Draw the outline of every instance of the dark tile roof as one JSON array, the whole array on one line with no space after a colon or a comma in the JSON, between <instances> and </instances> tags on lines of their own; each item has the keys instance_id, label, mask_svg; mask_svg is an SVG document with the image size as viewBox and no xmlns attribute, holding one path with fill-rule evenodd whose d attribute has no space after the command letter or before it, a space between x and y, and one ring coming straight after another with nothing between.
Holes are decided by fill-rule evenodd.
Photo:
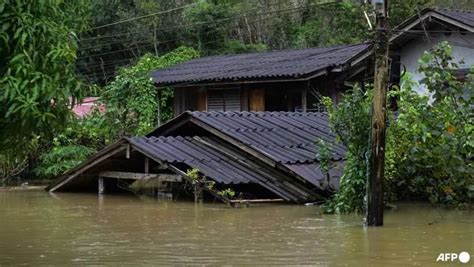
<instances>
[{"instance_id":1,"label":"dark tile roof","mask_svg":"<svg viewBox=\"0 0 474 267\"><path fill-rule=\"evenodd\" d=\"M402 30L400 29L410 30L406 27L421 17L429 13L433 14L438 14L445 17L453 20L457 22L465 25L469 27L474 28L474 10L461 10L442 8L424 8L420 13L420 15L416 14L395 27L393 28L396 30Z\"/></svg>"},{"instance_id":2,"label":"dark tile roof","mask_svg":"<svg viewBox=\"0 0 474 267\"><path fill-rule=\"evenodd\" d=\"M343 167L344 147L335 142L335 136L329 131L327 115L322 113L274 112L186 112L152 132L146 137L135 137L122 139L100 151L78 166L70 170L47 188L55 191L59 186L72 188L79 183L85 183L101 168L96 168L94 164L110 164L101 162L123 152L128 142L132 149L172 169L176 168L182 171L192 168L197 168L206 176L220 184L257 184L284 199L297 202L318 200L321 193L337 186ZM315 143L319 138L331 143L332 155L330 180L321 172L317 147ZM249 149L256 153L249 154Z\"/></svg>"},{"instance_id":3,"label":"dark tile roof","mask_svg":"<svg viewBox=\"0 0 474 267\"><path fill-rule=\"evenodd\" d=\"M193 119L224 134L239 143L280 164L316 186L320 186L325 178L319 170L319 149L315 142L321 139L330 144L333 161L343 161L345 154L345 147L336 141L336 137L329 128L328 116L324 113L300 112L188 112L179 116L176 120L186 120ZM148 135L169 135L166 130L168 126L164 125ZM338 172L342 169L342 165L336 165Z\"/></svg>"},{"instance_id":4,"label":"dark tile roof","mask_svg":"<svg viewBox=\"0 0 474 267\"><path fill-rule=\"evenodd\" d=\"M285 179L279 179L274 171L269 170L265 171L249 168L250 163L243 155L237 160L225 152L225 148L221 146L211 138L207 137L162 137L135 137L127 139L134 148L152 158L159 161L174 164L184 164L192 168L196 168L207 177L221 184L245 184L252 183L257 184L265 188L287 200L294 201L301 201L318 198L312 191L302 188L296 190L292 187L285 186Z\"/></svg>"},{"instance_id":5,"label":"dark tile roof","mask_svg":"<svg viewBox=\"0 0 474 267\"><path fill-rule=\"evenodd\" d=\"M436 8L432 10L452 19L462 23L471 26L469 27L474 27L474 11L472 10L460 10L452 9L440 8Z\"/></svg>"},{"instance_id":6,"label":"dark tile roof","mask_svg":"<svg viewBox=\"0 0 474 267\"><path fill-rule=\"evenodd\" d=\"M310 76L319 71L331 67L344 65L353 58L368 49L368 44L359 44L357 45L348 45L322 48L261 52L242 54L205 57L193 60L164 69L162 69L152 72L152 78L156 84L161 85L183 83L190 83L208 81L235 80L274 79L285 78L294 78Z\"/></svg>"},{"instance_id":7,"label":"dark tile roof","mask_svg":"<svg viewBox=\"0 0 474 267\"><path fill-rule=\"evenodd\" d=\"M343 145L335 142L336 136L331 131L329 125L327 113L302 112L196 112L186 112L191 116L224 133L244 144L249 146L267 156L275 161L283 163L308 163L317 161L318 148L315 142L321 139L329 143L332 148L332 160L341 160L345 154L345 149Z\"/></svg>"}]
</instances>

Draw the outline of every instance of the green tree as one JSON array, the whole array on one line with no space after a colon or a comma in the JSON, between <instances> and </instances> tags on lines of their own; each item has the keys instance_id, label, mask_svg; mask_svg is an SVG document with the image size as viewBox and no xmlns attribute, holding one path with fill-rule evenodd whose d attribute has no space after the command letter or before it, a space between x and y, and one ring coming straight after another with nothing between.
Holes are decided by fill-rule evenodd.
<instances>
[{"instance_id":1,"label":"green tree","mask_svg":"<svg viewBox=\"0 0 474 267\"><path fill-rule=\"evenodd\" d=\"M5 0L0 3L0 122L0 153L13 152L17 155L25 154L30 146L37 137L48 138L57 130L65 127L70 111L70 99L80 99L83 86L75 73L74 63L77 50L77 33L85 28L87 20L87 1L60 1L56 0L26 1Z\"/></svg>"},{"instance_id":2,"label":"green tree","mask_svg":"<svg viewBox=\"0 0 474 267\"><path fill-rule=\"evenodd\" d=\"M360 4L347 1L334 4L328 4L319 6L309 9L309 15L302 22L300 26L296 28L293 41L295 46L300 47L312 47L359 43L367 39L368 29L368 25L363 14L364 9Z\"/></svg>"}]
</instances>

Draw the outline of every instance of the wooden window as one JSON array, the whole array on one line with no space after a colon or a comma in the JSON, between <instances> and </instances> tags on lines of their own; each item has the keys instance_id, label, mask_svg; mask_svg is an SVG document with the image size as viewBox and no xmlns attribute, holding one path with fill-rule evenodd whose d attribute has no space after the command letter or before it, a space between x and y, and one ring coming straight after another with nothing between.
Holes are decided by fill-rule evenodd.
<instances>
[{"instance_id":1,"label":"wooden window","mask_svg":"<svg viewBox=\"0 0 474 267\"><path fill-rule=\"evenodd\" d=\"M207 111L241 111L240 89L227 89L225 90L209 90L207 100Z\"/></svg>"}]
</instances>

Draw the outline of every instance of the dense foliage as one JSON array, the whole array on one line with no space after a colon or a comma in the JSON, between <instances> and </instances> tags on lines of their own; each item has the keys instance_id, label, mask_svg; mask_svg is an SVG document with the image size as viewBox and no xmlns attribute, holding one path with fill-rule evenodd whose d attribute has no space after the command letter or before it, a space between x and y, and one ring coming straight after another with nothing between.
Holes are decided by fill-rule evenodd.
<instances>
[{"instance_id":1,"label":"dense foliage","mask_svg":"<svg viewBox=\"0 0 474 267\"><path fill-rule=\"evenodd\" d=\"M121 135L144 135L157 126L159 122L169 120L172 116L172 101L173 91L170 89L163 89L158 91L150 77L151 71L169 66L198 57L198 52L192 48L180 47L173 51L162 56L157 56L150 54L145 55L133 66L126 68L121 68L112 82L103 88L102 95L103 101L107 104L106 117L110 123L109 127L116 131L116 136Z\"/></svg>"},{"instance_id":2,"label":"dense foliage","mask_svg":"<svg viewBox=\"0 0 474 267\"><path fill-rule=\"evenodd\" d=\"M392 92L393 97L397 97L399 109L396 113L390 115L390 125L387 131L385 196L386 201L406 199L428 200L435 203L456 205L471 202L474 196L474 173L473 168L474 134L472 96L474 87L473 72L466 80L462 81L456 78L455 74L458 64L452 62L451 49L447 43L440 43L431 53L427 52L420 61L421 65L418 71L427 77L420 82L431 94L432 100L427 96L421 96L414 92L414 83L406 78L400 90ZM368 143L370 127L370 94L364 94L360 89L354 89L353 93L345 96L344 101L335 108L327 101L333 129L348 148L347 162L338 192L324 207L327 212L362 212L364 208L364 198L366 191L366 182Z\"/></svg>"},{"instance_id":3,"label":"dense foliage","mask_svg":"<svg viewBox=\"0 0 474 267\"><path fill-rule=\"evenodd\" d=\"M59 136L54 138L51 150L47 153L41 154L38 159L40 163L34 170L36 175L43 178L54 178L68 170L78 165L94 152L96 151L83 145L78 145L73 143L72 140L63 135Z\"/></svg>"},{"instance_id":4,"label":"dense foliage","mask_svg":"<svg viewBox=\"0 0 474 267\"><path fill-rule=\"evenodd\" d=\"M352 91L346 94L343 101L335 107L329 97L324 97L324 103L328 110L331 127L338 137L338 141L342 142L347 147L346 163L343 174L341 178L338 192L324 206L325 212L332 213L362 212L364 205L364 199L366 192L366 186L367 158L369 151L370 119L371 95L356 86Z\"/></svg>"},{"instance_id":5,"label":"dense foliage","mask_svg":"<svg viewBox=\"0 0 474 267\"><path fill-rule=\"evenodd\" d=\"M394 159L388 167L388 184L394 195L399 198L429 199L433 203L454 204L465 203L474 199L474 170L473 166L474 138L474 121L473 102L474 84L473 69L465 82L457 79L454 71L459 68L458 63L452 62L450 46L446 43L442 43L430 53L426 53L422 58L419 72L423 73L425 77L421 82L432 95L432 101L426 96L420 96L413 92L413 83L407 80L402 86L402 91L397 94L400 106L399 114L389 129L389 141L387 150L392 152Z\"/></svg>"},{"instance_id":6,"label":"dense foliage","mask_svg":"<svg viewBox=\"0 0 474 267\"><path fill-rule=\"evenodd\" d=\"M60 131L53 140L52 144L41 151L34 174L44 178L52 178L82 162L87 156L124 135L144 135L157 126L158 104L161 110L161 121L166 121L172 117L171 103L173 92L169 89L162 89L159 93L150 78L150 71L168 66L197 57L198 53L192 48L180 47L174 51L159 57L149 54L142 57L135 65L128 68L122 68L112 82L102 90L102 100L105 104L105 115L98 106L94 113L82 119L70 121L65 131Z\"/></svg>"},{"instance_id":7,"label":"dense foliage","mask_svg":"<svg viewBox=\"0 0 474 267\"><path fill-rule=\"evenodd\" d=\"M47 138L56 130L64 127L69 115L70 98L81 98L82 85L75 72L75 63L77 48L77 33L84 28L87 17L85 1L58 1L54 0L34 1L23 1L7 0L0 2L0 128L0 154L24 154L28 152L37 137Z\"/></svg>"}]
</instances>

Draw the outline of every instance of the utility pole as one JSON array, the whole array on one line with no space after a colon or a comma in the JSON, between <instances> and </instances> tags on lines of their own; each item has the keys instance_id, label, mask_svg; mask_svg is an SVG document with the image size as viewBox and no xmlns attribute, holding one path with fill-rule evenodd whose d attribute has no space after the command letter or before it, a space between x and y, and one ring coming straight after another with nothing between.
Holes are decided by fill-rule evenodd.
<instances>
[{"instance_id":1,"label":"utility pole","mask_svg":"<svg viewBox=\"0 0 474 267\"><path fill-rule=\"evenodd\" d=\"M388 27L387 16L388 0L373 0L376 13L376 30L374 46L375 61L375 65L372 112L371 135L371 153L369 165L369 171L367 197L367 209L366 224L369 226L383 226L383 208L384 210L383 195L384 167L385 155L386 105L388 81L388 52L389 48L388 43Z\"/></svg>"}]
</instances>

